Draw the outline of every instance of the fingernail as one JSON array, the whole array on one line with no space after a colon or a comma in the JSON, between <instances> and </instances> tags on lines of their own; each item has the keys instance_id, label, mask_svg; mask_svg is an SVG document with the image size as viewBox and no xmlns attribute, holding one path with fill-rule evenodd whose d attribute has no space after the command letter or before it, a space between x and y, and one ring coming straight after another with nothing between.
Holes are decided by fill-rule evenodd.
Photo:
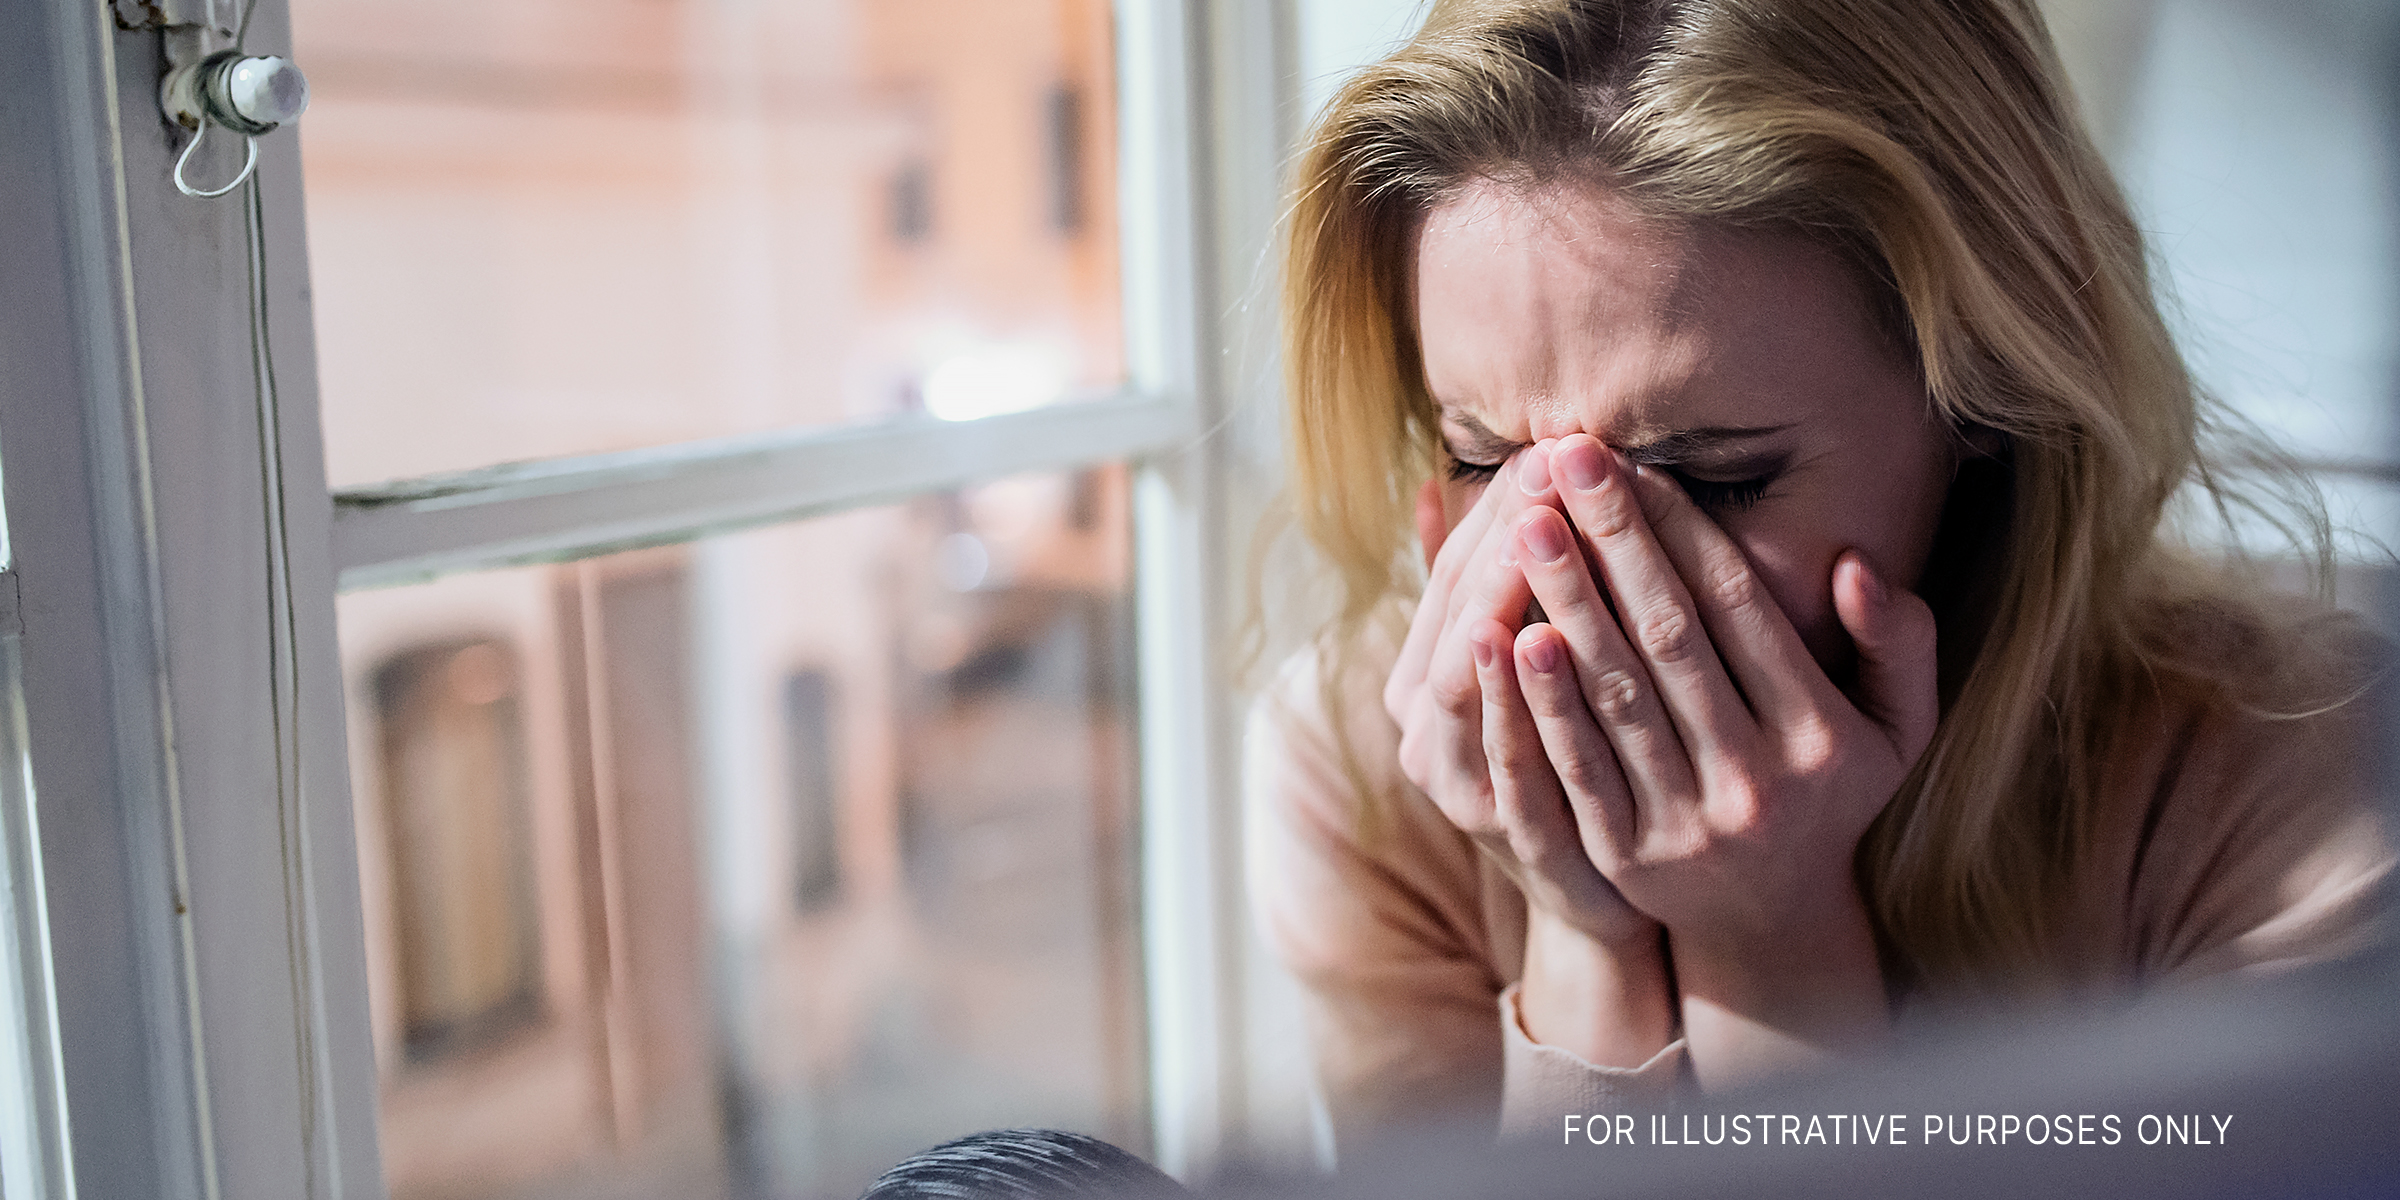
<instances>
[{"instance_id":1,"label":"fingernail","mask_svg":"<svg viewBox=\"0 0 2400 1200\"><path fill-rule=\"evenodd\" d=\"M1520 530L1527 548L1537 561L1553 565L1565 556L1569 548L1556 522L1540 516L1537 509L1535 516L1524 523Z\"/></svg>"},{"instance_id":2,"label":"fingernail","mask_svg":"<svg viewBox=\"0 0 2400 1200\"><path fill-rule=\"evenodd\" d=\"M1579 491L1590 491L1600 486L1607 473L1607 466L1598 445L1587 442L1579 442L1573 446L1565 447L1556 455L1558 471L1570 486Z\"/></svg>"},{"instance_id":3,"label":"fingernail","mask_svg":"<svg viewBox=\"0 0 2400 1200\"><path fill-rule=\"evenodd\" d=\"M1529 666L1539 674L1551 674L1558 670L1561 658L1558 643L1549 637L1540 637L1529 642L1525 648L1525 656Z\"/></svg>"},{"instance_id":4,"label":"fingernail","mask_svg":"<svg viewBox=\"0 0 2400 1200\"><path fill-rule=\"evenodd\" d=\"M1549 459L1550 451L1547 443L1538 443L1521 451L1517 457L1519 463L1518 482L1524 493L1530 496L1537 496L1549 490L1551 486Z\"/></svg>"},{"instance_id":5,"label":"fingernail","mask_svg":"<svg viewBox=\"0 0 2400 1200\"><path fill-rule=\"evenodd\" d=\"M1866 599L1874 606L1883 606L1888 600L1887 589L1877 573L1867 563L1863 556L1854 554L1856 567Z\"/></svg>"},{"instance_id":6,"label":"fingernail","mask_svg":"<svg viewBox=\"0 0 2400 1200\"><path fill-rule=\"evenodd\" d=\"M1479 669L1490 669L1496 660L1495 649L1489 641L1480 637L1471 639L1472 650Z\"/></svg>"}]
</instances>

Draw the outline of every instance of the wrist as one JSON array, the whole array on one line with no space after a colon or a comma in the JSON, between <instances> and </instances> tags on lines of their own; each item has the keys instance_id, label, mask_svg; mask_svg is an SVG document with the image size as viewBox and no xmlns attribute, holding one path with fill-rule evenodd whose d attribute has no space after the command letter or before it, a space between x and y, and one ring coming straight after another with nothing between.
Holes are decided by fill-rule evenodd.
<instances>
[{"instance_id":1,"label":"wrist","mask_svg":"<svg viewBox=\"0 0 2400 1200\"><path fill-rule=\"evenodd\" d=\"M1528 1038L1538 1044L1566 1050L1597 1066L1629 1068L1644 1064L1673 1039L1676 1020L1664 940L1655 924L1641 935L1602 941L1537 908L1529 910L1524 969L1518 996L1518 1017Z\"/></svg>"},{"instance_id":2,"label":"wrist","mask_svg":"<svg viewBox=\"0 0 2400 1200\"><path fill-rule=\"evenodd\" d=\"M1680 973L1687 957L1702 963L1729 962L1803 972L1831 957L1838 964L1862 946L1872 953L1874 938L1871 919L1855 883L1844 875L1813 883L1796 884L1775 890L1775 894L1746 896L1739 903L1673 917L1668 936Z\"/></svg>"},{"instance_id":3,"label":"wrist","mask_svg":"<svg viewBox=\"0 0 2400 1200\"><path fill-rule=\"evenodd\" d=\"M1848 904L1815 910L1770 929L1671 930L1667 939L1675 966L1682 1018L1692 1040L1694 1068L1707 1088L1869 1048L1888 1036L1891 1019L1874 932L1863 904L1851 890Z\"/></svg>"}]
</instances>

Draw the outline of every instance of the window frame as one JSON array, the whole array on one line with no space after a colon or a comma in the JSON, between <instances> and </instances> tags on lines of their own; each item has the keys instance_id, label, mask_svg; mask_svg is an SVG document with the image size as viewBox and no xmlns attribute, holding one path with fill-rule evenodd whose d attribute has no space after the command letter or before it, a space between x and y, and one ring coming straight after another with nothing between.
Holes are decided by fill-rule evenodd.
<instances>
[{"instance_id":1,"label":"window frame","mask_svg":"<svg viewBox=\"0 0 2400 1200\"><path fill-rule=\"evenodd\" d=\"M1125 458L1135 467L1143 933L1155 1156L1177 1173L1198 1172L1235 1138L1242 1071L1237 698L1222 686L1244 560L1233 532L1272 441L1256 434L1259 353L1215 349L1258 312L1224 315L1273 228L1275 174L1290 122L1281 3L1117 0L1119 198L1129 385L1109 399L976 421L807 429L468 472L331 493L318 420L298 146L289 132L260 139L257 183L210 202L178 195L168 179L184 136L159 118L156 87L168 57L230 44L242 0L117 0L108 6L23 5L29 35L0 46L22 103L0 135L0 218L33 235L0 250L11 285L0 428L11 552L0 593L23 613L23 670L0 721L0 797L0 1002L13 1027L0 1081L27 1118L0 1130L10 1196L381 1196L374 1059L334 608L336 590L671 541L882 502L1015 473ZM256 0L245 48L290 53L283 0ZM18 645L0 613L0 661Z\"/></svg>"}]
</instances>

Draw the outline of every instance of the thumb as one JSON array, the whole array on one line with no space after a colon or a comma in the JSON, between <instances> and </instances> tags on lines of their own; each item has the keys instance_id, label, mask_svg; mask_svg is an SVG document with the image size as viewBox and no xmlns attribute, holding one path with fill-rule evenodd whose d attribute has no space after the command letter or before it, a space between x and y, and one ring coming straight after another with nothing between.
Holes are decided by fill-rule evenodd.
<instances>
[{"instance_id":1,"label":"thumb","mask_svg":"<svg viewBox=\"0 0 2400 1200\"><path fill-rule=\"evenodd\" d=\"M1838 559L1833 574L1833 595L1837 616L1854 641L1858 651L1857 702L1864 713L1883 726L1904 758L1913 761L1929 744L1939 717L1935 620L1929 607L1914 594L1889 588L1858 551L1851 550Z\"/></svg>"}]
</instances>

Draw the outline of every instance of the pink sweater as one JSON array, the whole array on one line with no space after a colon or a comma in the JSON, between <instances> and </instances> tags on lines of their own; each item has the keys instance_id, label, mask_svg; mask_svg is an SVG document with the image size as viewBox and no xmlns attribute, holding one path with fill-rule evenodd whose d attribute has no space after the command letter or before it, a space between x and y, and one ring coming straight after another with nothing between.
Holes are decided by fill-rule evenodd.
<instances>
[{"instance_id":1,"label":"pink sweater","mask_svg":"<svg viewBox=\"0 0 2400 1200\"><path fill-rule=\"evenodd\" d=\"M1304 987L1319 1084L1343 1146L1382 1127L1439 1117L1497 1121L1504 1131L1556 1130L1558 1115L1662 1104L1683 1073L1681 1042L1637 1070L1601 1068L1527 1039L1515 1014L1513 985L1522 972L1526 899L1397 769L1398 730L1379 702L1392 651L1355 655L1343 705L1360 780L1345 772L1321 690L1318 655L1296 655L1252 711L1246 742L1250 892L1270 943ZM2090 996L2117 994L2169 981L2332 959L2366 944L2395 855L2368 788L2366 703L2296 720L2267 720L2160 695L2138 719L2153 736L2113 767L2092 845L2069 896L2059 972Z\"/></svg>"}]
</instances>

